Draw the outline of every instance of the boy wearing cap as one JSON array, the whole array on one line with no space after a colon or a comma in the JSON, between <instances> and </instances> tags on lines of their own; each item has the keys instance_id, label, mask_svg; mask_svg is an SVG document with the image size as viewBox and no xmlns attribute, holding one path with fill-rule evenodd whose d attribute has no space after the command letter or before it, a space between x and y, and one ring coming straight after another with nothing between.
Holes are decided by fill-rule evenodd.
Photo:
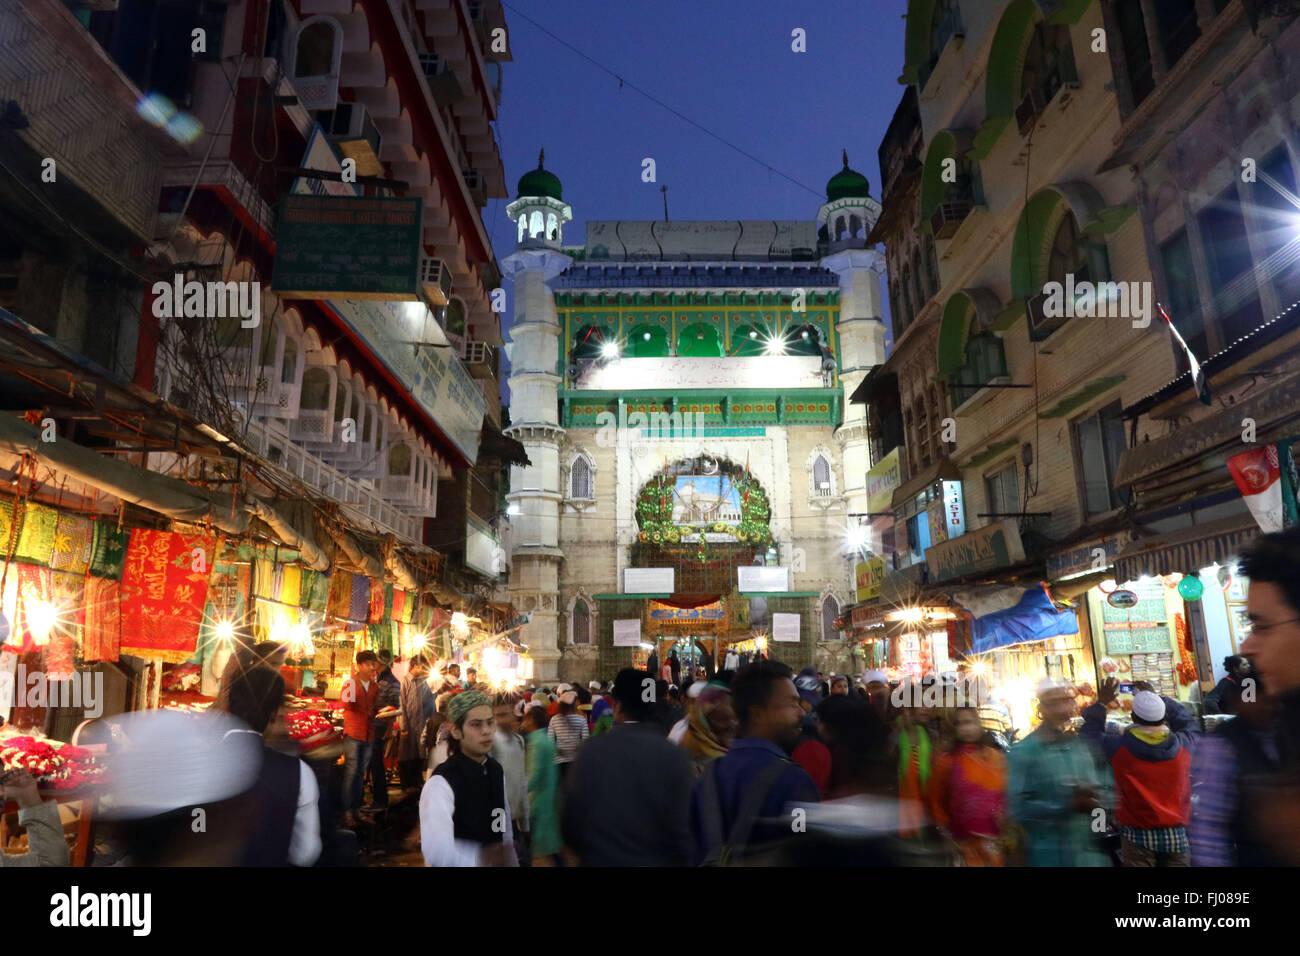
<instances>
[{"instance_id":1,"label":"boy wearing cap","mask_svg":"<svg viewBox=\"0 0 1300 956\"><path fill-rule=\"evenodd\" d=\"M1176 700L1158 695L1149 689L1140 689L1134 696L1132 711L1133 726L1121 735L1105 735L1107 706L1117 695L1118 682L1112 677L1101 685L1097 702L1084 710L1082 734L1098 746L1112 768L1116 790L1116 816L1121 836L1121 863L1126 867L1190 866L1190 849L1186 829L1191 809L1190 763L1197 735L1192 719Z\"/></svg>"},{"instance_id":2,"label":"boy wearing cap","mask_svg":"<svg viewBox=\"0 0 1300 956\"><path fill-rule=\"evenodd\" d=\"M455 695L446 707L452 735L449 758L438 766L424 786L420 800L421 848L426 866L518 866L513 840L512 825L502 766L490 757L495 731L492 700L480 691L468 690Z\"/></svg>"}]
</instances>

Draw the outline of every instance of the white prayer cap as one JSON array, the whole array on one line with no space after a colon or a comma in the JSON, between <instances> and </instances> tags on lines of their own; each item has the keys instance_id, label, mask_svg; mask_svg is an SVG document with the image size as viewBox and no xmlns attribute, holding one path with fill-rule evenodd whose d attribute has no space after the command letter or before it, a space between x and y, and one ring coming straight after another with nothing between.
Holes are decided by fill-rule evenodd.
<instances>
[{"instance_id":1,"label":"white prayer cap","mask_svg":"<svg viewBox=\"0 0 1300 956\"><path fill-rule=\"evenodd\" d=\"M864 677L864 684L869 684L877 682L885 684L889 684L889 679L886 673L882 670L870 670Z\"/></svg>"},{"instance_id":2,"label":"white prayer cap","mask_svg":"<svg viewBox=\"0 0 1300 956\"><path fill-rule=\"evenodd\" d=\"M1138 691L1134 696L1132 707L1133 714L1145 721L1154 722L1164 720L1166 712L1166 706L1163 700L1156 694L1150 691Z\"/></svg>"},{"instance_id":3,"label":"white prayer cap","mask_svg":"<svg viewBox=\"0 0 1300 956\"><path fill-rule=\"evenodd\" d=\"M1072 693L1074 690L1073 685L1063 680L1048 677L1039 681L1036 690L1036 696L1040 698L1055 691L1068 691Z\"/></svg>"},{"instance_id":4,"label":"white prayer cap","mask_svg":"<svg viewBox=\"0 0 1300 956\"><path fill-rule=\"evenodd\" d=\"M694 699L699 697L703 692L709 682L702 680L696 680L691 684L687 690L686 695L688 699Z\"/></svg>"}]
</instances>

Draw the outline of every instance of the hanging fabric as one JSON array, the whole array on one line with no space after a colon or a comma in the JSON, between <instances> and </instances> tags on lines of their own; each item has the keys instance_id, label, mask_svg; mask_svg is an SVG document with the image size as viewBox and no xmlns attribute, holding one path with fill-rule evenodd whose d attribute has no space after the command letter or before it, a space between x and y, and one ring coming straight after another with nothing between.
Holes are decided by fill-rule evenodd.
<instances>
[{"instance_id":1,"label":"hanging fabric","mask_svg":"<svg viewBox=\"0 0 1300 956\"><path fill-rule=\"evenodd\" d=\"M92 553L88 573L93 576L112 579L118 582L122 579L129 542L130 532L126 530L119 530L112 521L101 518L94 520Z\"/></svg>"},{"instance_id":2,"label":"hanging fabric","mask_svg":"<svg viewBox=\"0 0 1300 956\"><path fill-rule=\"evenodd\" d=\"M208 591L209 577L216 541L215 536L200 533L192 534L136 529L131 532L122 584L123 653L181 663L194 654Z\"/></svg>"}]
</instances>

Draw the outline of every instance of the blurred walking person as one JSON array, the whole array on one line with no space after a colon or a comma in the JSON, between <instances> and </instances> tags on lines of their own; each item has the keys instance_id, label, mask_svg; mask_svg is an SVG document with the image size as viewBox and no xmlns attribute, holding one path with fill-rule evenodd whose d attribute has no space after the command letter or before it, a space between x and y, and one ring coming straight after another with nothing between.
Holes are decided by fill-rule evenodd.
<instances>
[{"instance_id":1,"label":"blurred walking person","mask_svg":"<svg viewBox=\"0 0 1300 956\"><path fill-rule=\"evenodd\" d=\"M1024 833L1026 864L1032 866L1110 866L1092 826L1094 810L1102 806L1105 789L1092 747L1070 728L1076 708L1073 686L1049 679L1039 683L1038 696L1039 727L1010 749L1007 759L1007 812Z\"/></svg>"},{"instance_id":2,"label":"blurred walking person","mask_svg":"<svg viewBox=\"0 0 1300 956\"><path fill-rule=\"evenodd\" d=\"M409 669L400 686L401 721L402 725L398 756L401 785L404 790L418 789L423 784L422 767L426 755L422 751L421 741L425 727L435 710L435 698L428 681L430 670L428 659L421 654L411 659Z\"/></svg>"},{"instance_id":3,"label":"blurred walking person","mask_svg":"<svg viewBox=\"0 0 1300 956\"><path fill-rule=\"evenodd\" d=\"M375 652L366 650L356 654L354 671L344 682L341 697L344 713L344 762L343 791L344 825L351 827L357 824L357 813L362 804L365 772L369 765L373 735L373 719L379 688L373 677L378 667L378 658Z\"/></svg>"},{"instance_id":4,"label":"blurred walking person","mask_svg":"<svg viewBox=\"0 0 1300 956\"><path fill-rule=\"evenodd\" d=\"M954 716L956 743L950 752L940 754L935 763L931 797L932 814L938 826L952 836L968 866L1002 866L1004 859L1001 841L1003 819L1006 807L1006 759L1003 753L990 742L975 707L957 707Z\"/></svg>"},{"instance_id":5,"label":"blurred walking person","mask_svg":"<svg viewBox=\"0 0 1300 956\"><path fill-rule=\"evenodd\" d=\"M721 685L698 682L691 685L691 691L701 688L689 705L688 727L682 737L680 744L690 758L694 774L697 778L711 762L726 753L738 729L738 722L732 703L732 695L730 689Z\"/></svg>"},{"instance_id":6,"label":"blurred walking person","mask_svg":"<svg viewBox=\"0 0 1300 956\"><path fill-rule=\"evenodd\" d=\"M648 676L642 671L626 667L616 676L613 693L615 725L611 731L591 740L581 748L564 785L561 827L565 845L574 851L583 866L685 866L690 859L690 842L687 818L692 771L685 752L667 741L662 728L652 723L653 705L647 698Z\"/></svg>"},{"instance_id":7,"label":"blurred walking person","mask_svg":"<svg viewBox=\"0 0 1300 956\"><path fill-rule=\"evenodd\" d=\"M558 712L551 719L548 726L548 734L555 743L556 753L556 762L560 769L561 782L565 779L573 763L576 759L579 747L590 736L586 719L577 712L577 693L571 690L565 690L560 696Z\"/></svg>"},{"instance_id":8,"label":"blurred walking person","mask_svg":"<svg viewBox=\"0 0 1300 956\"><path fill-rule=\"evenodd\" d=\"M559 830L557 801L558 797L559 772L555 760L554 744L547 732L546 706L538 702L532 702L524 711L522 726L526 742L525 762L528 784L530 854L532 866L553 866L562 846Z\"/></svg>"},{"instance_id":9,"label":"blurred walking person","mask_svg":"<svg viewBox=\"0 0 1300 956\"><path fill-rule=\"evenodd\" d=\"M527 837L529 828L528 777L526 766L526 742L519 732L518 719L515 715L515 698L513 694L503 693L496 696L493 707L495 729L491 755L503 768L507 798L509 805L516 851L521 866L528 866Z\"/></svg>"}]
</instances>

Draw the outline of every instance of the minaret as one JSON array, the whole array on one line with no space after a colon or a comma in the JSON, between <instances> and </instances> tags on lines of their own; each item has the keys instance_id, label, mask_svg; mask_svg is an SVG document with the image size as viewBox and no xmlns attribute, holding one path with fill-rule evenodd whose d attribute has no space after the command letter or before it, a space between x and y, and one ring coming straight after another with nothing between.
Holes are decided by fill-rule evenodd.
<instances>
[{"instance_id":1,"label":"minaret","mask_svg":"<svg viewBox=\"0 0 1300 956\"><path fill-rule=\"evenodd\" d=\"M524 444L531 466L511 466L509 501L520 510L511 520L514 541L510 582L511 601L517 610L533 615L521 636L535 662L535 677L540 681L556 681L560 649L558 639L559 566L564 556L557 543L561 497L559 447L565 433L558 418L560 324L548 281L568 268L573 260L561 252L562 226L572 219L572 210L562 199L560 179L543 169L544 151L537 169L527 173L518 181L517 198L506 207L508 217L518 223L517 250L500 262L503 273L514 281L514 316L507 348L510 363L510 426L505 432Z\"/></svg>"},{"instance_id":2,"label":"minaret","mask_svg":"<svg viewBox=\"0 0 1300 956\"><path fill-rule=\"evenodd\" d=\"M846 150L842 153L843 168L827 182L827 202L820 207L818 220L826 229L830 252L820 264L839 276L840 306L837 328L840 346L840 381L844 391L842 424L835 433L842 452L845 479L844 484L847 511L852 514L867 513L865 476L870 466L866 406L848 401L871 368L885 361L883 312L881 307L880 282L885 270L885 256L868 246L867 238L878 220L882 206L870 197L867 177L849 168Z\"/></svg>"}]
</instances>

